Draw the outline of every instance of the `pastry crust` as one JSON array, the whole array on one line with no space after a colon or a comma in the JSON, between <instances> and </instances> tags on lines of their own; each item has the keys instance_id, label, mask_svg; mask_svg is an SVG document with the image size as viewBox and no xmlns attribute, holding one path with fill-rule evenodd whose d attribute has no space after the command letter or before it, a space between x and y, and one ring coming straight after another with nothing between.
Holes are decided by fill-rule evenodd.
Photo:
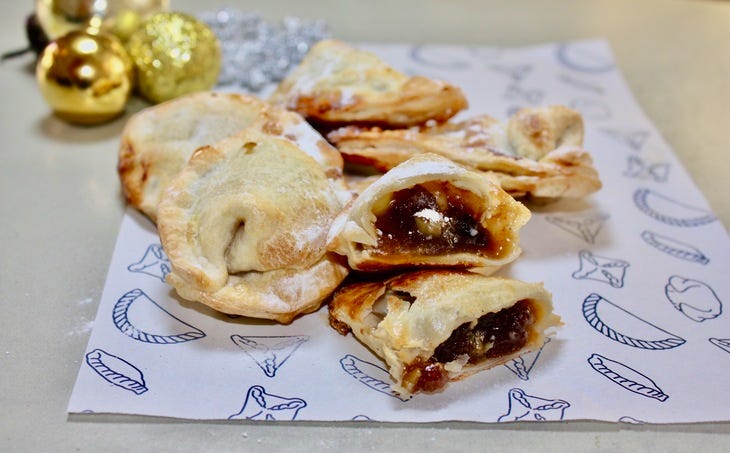
<instances>
[{"instance_id":1,"label":"pastry crust","mask_svg":"<svg viewBox=\"0 0 730 453\"><path fill-rule=\"evenodd\" d=\"M325 240L332 221L343 206L337 189L318 163L289 140L252 129L247 129L212 146L199 148L165 191L159 206L158 225L161 241L173 268L167 278L183 298L200 301L218 310L228 313L271 318L287 322L297 314L315 309L327 294L331 293L347 273L346 269L326 255ZM282 282L298 280L298 284L290 284L290 292L273 290Z\"/></svg>"},{"instance_id":2,"label":"pastry crust","mask_svg":"<svg viewBox=\"0 0 730 453\"><path fill-rule=\"evenodd\" d=\"M459 88L448 83L419 76L410 77L394 69L372 53L356 49L342 42L334 40L323 40L314 45L296 69L281 82L269 100L274 103L298 112L309 120L330 125L350 123L377 125L392 127L404 127L421 124L429 120L445 121L467 106L467 101Z\"/></svg>"},{"instance_id":3,"label":"pastry crust","mask_svg":"<svg viewBox=\"0 0 730 453\"><path fill-rule=\"evenodd\" d=\"M521 110L504 122L485 115L475 117L459 122L450 122L435 126L392 130L347 126L328 133L328 138L340 151L347 162L352 165L371 166L380 171L386 171L413 156L422 153L435 153L487 174L513 196L529 195L542 198L583 197L600 189L601 183L589 153L582 148L583 136L583 121L578 113L564 106L548 106Z\"/></svg>"},{"instance_id":4,"label":"pastry crust","mask_svg":"<svg viewBox=\"0 0 730 453\"><path fill-rule=\"evenodd\" d=\"M406 395L419 391L437 391L448 381L456 381L480 371L502 364L513 358L542 346L551 330L561 324L559 317L552 313L552 299L541 283L528 283L500 277L488 277L473 273L449 270L423 270L396 276L384 281L354 283L338 289L329 305L330 324L341 333L352 332L354 336L385 361L395 384L396 391ZM469 354L460 355L446 363L438 361L445 347L457 347L453 343L458 335L485 322L483 316L502 312L501 322L511 325L502 339L498 334L481 339L479 353L492 348L500 350L492 356L488 354L475 363L469 363ZM521 338L515 344L504 344L505 338ZM528 317L523 312L526 306L530 307Z\"/></svg>"},{"instance_id":5,"label":"pastry crust","mask_svg":"<svg viewBox=\"0 0 730 453\"><path fill-rule=\"evenodd\" d=\"M118 170L124 194L129 203L156 221L158 204L163 191L174 177L185 165L195 149L207 145L211 145L247 127L252 127L292 140L325 168L331 178L339 178L342 173L342 159L338 152L332 147L296 113L277 108L249 95L212 92L201 92L178 98L143 110L130 118L123 131L119 154Z\"/></svg>"},{"instance_id":6,"label":"pastry crust","mask_svg":"<svg viewBox=\"0 0 730 453\"><path fill-rule=\"evenodd\" d=\"M370 271L418 266L428 266L470 268L486 274L515 259L520 252L518 231L530 218L530 211L482 174L465 168L443 157L433 154L420 154L395 167L369 185L338 215L328 236L328 249L347 257L351 269Z\"/></svg>"}]
</instances>

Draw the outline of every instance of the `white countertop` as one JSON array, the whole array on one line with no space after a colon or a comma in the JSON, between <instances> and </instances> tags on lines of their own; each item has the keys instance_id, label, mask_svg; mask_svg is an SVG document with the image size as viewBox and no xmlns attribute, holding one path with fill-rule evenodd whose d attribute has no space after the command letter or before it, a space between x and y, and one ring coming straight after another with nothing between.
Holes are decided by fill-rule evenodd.
<instances>
[{"instance_id":1,"label":"white countertop","mask_svg":"<svg viewBox=\"0 0 730 453\"><path fill-rule=\"evenodd\" d=\"M124 208L116 172L116 149L124 118L102 126L82 128L67 125L51 115L35 84L31 54L2 63L0 70L3 103L0 109L0 136L4 137L0 184L0 300L1 304L0 397L0 449L16 451L181 450L232 450L265 449L280 451L327 450L376 451L398 446L403 451L439 450L446 451L495 450L538 448L545 451L628 450L680 450L727 451L730 447L730 423L659 426L579 422L497 425L450 423L427 425L402 424L246 423L210 423L123 416L70 417L65 410L90 332L86 328L94 318ZM367 2L219 1L200 2L172 0L173 10L196 12L226 6L260 12L272 20L287 15L325 19L335 37L349 41L518 45L586 38L606 38L613 48L618 64L643 109L676 153L726 227L730 225L729 184L726 178L727 131L730 115L730 2L657 0L556 1L375 1ZM25 44L23 24L32 2L4 2L0 19L0 51L15 49Z\"/></svg>"}]
</instances>

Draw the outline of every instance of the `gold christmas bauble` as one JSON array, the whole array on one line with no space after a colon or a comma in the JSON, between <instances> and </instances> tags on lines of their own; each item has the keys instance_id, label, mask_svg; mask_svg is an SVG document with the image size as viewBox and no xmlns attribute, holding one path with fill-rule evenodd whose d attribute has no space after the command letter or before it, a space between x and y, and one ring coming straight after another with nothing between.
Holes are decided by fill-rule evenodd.
<instances>
[{"instance_id":1,"label":"gold christmas bauble","mask_svg":"<svg viewBox=\"0 0 730 453\"><path fill-rule=\"evenodd\" d=\"M130 37L126 46L135 67L138 91L151 102L158 103L192 92L208 90L216 84L221 66L221 52L219 43L215 35L208 26L188 14L163 12L152 15Z\"/></svg>"},{"instance_id":2,"label":"gold christmas bauble","mask_svg":"<svg viewBox=\"0 0 730 453\"><path fill-rule=\"evenodd\" d=\"M139 24L142 20L152 14L169 10L169 0L36 0L35 13L42 28L49 39L53 40L73 30L86 29L90 27L114 34L124 42Z\"/></svg>"},{"instance_id":3,"label":"gold christmas bauble","mask_svg":"<svg viewBox=\"0 0 730 453\"><path fill-rule=\"evenodd\" d=\"M42 94L53 109L55 114L68 122L80 124L96 124L110 120L123 112L133 87L133 75L131 62L122 44L114 36L103 34L93 34L85 31L75 30L52 42L42 52L36 67L36 77Z\"/></svg>"}]
</instances>

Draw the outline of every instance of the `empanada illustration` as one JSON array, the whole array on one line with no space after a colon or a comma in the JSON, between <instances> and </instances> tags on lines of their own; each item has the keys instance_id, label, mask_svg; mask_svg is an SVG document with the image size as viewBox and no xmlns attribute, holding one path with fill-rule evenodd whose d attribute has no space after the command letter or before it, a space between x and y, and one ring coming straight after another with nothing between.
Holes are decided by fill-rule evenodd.
<instances>
[{"instance_id":1,"label":"empanada illustration","mask_svg":"<svg viewBox=\"0 0 730 453\"><path fill-rule=\"evenodd\" d=\"M722 313L722 304L719 298L713 289L705 283L695 279L686 278L678 275L672 275L665 286L665 294L670 303L679 311L690 319L696 322L702 322L716 318Z\"/></svg>"},{"instance_id":2,"label":"empanada illustration","mask_svg":"<svg viewBox=\"0 0 730 453\"><path fill-rule=\"evenodd\" d=\"M557 105L520 110L503 123L486 115L478 116L458 122L400 129L388 129L347 126L330 132L327 137L336 146L351 165L369 166L384 172L417 154L435 153L487 174L514 196L529 195L546 198L569 197L576 198L585 196L600 189L601 183L589 153L582 148L583 136L583 123L580 114L566 107Z\"/></svg>"},{"instance_id":3,"label":"empanada illustration","mask_svg":"<svg viewBox=\"0 0 730 453\"><path fill-rule=\"evenodd\" d=\"M355 48L337 40L323 40L315 44L299 65L279 85L269 99L272 103L294 110L311 121L328 125L361 124L378 125L392 127L405 127L422 124L430 120L441 122L449 119L467 106L467 101L459 88L448 83L419 76L410 77L389 66L375 54Z\"/></svg>"},{"instance_id":4,"label":"empanada illustration","mask_svg":"<svg viewBox=\"0 0 730 453\"><path fill-rule=\"evenodd\" d=\"M148 389L145 382L142 372L135 366L120 357L115 356L97 348L87 353L85 356L86 363L100 376L105 380L115 386L132 392L138 395L145 393Z\"/></svg>"},{"instance_id":5,"label":"empanada illustration","mask_svg":"<svg viewBox=\"0 0 730 453\"><path fill-rule=\"evenodd\" d=\"M544 344L547 332L561 323L559 317L552 313L551 295L541 284L523 282L507 278L489 277L469 272L448 270L421 270L395 276L383 281L356 282L345 286L336 292L329 306L330 325L343 334L350 332L385 361L394 383L393 389L405 396L422 391L429 392L441 390L449 381L458 380L482 370L502 364L529 351L538 349Z\"/></svg>"},{"instance_id":6,"label":"empanada illustration","mask_svg":"<svg viewBox=\"0 0 730 453\"><path fill-rule=\"evenodd\" d=\"M201 146L211 145L248 127L253 127L291 140L316 160L334 177L342 173L342 159L335 149L330 145L296 113L272 106L252 96L240 94L212 92L203 92L187 95L143 110L130 118L123 130L119 153L118 172L127 201L156 222L157 207L163 192L177 173L181 171L194 151Z\"/></svg>"},{"instance_id":7,"label":"empanada illustration","mask_svg":"<svg viewBox=\"0 0 730 453\"><path fill-rule=\"evenodd\" d=\"M167 280L184 299L201 302L221 312L290 322L297 314L315 310L347 274L347 269L326 253L325 240L334 218L343 206L337 187L318 163L289 140L252 129L247 129L215 145L198 149L185 167L170 184L159 205L158 227L162 244L172 265Z\"/></svg>"},{"instance_id":8,"label":"empanada illustration","mask_svg":"<svg viewBox=\"0 0 730 453\"><path fill-rule=\"evenodd\" d=\"M522 389L514 388L508 392L509 404L507 413L499 417L498 422L525 421L555 421L563 419L565 410L570 407L569 403L563 400L555 399L547 399L526 394Z\"/></svg>"},{"instance_id":9,"label":"empanada illustration","mask_svg":"<svg viewBox=\"0 0 730 453\"><path fill-rule=\"evenodd\" d=\"M530 218L529 210L480 173L467 169L434 153L416 156L394 168L371 184L337 217L329 234L328 249L347 257L350 267L357 270L379 270L418 266L474 268L478 272L489 273L519 256L519 230Z\"/></svg>"},{"instance_id":10,"label":"empanada illustration","mask_svg":"<svg viewBox=\"0 0 730 453\"><path fill-rule=\"evenodd\" d=\"M293 398L285 397L268 393L261 385L253 385L247 392L245 400L241 409L239 412L228 417L229 420L243 420L248 419L274 421L275 420L295 420L299 411L308 405L302 398Z\"/></svg>"}]
</instances>

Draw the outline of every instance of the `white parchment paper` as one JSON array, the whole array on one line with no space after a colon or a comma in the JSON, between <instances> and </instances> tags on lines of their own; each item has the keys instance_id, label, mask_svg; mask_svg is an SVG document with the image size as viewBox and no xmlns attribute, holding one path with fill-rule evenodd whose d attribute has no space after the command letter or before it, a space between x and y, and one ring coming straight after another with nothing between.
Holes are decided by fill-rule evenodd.
<instances>
[{"instance_id":1,"label":"white parchment paper","mask_svg":"<svg viewBox=\"0 0 730 453\"><path fill-rule=\"evenodd\" d=\"M471 107L456 119L485 112L502 120L521 107L563 103L583 113L586 126L585 148L591 152L605 187L586 200L531 206L534 215L522 232L523 256L498 274L530 281L543 281L554 296L555 309L566 325L540 350L447 387L445 391L404 399L392 392L384 363L350 336L341 336L328 326L326 307L286 325L227 316L178 298L163 280L170 267L152 223L130 208L123 219L98 312L67 411L74 412L137 414L195 419L439 421L452 420L491 422L587 419L641 423L730 421L730 287L726 273L730 265L730 241L722 224L711 213L704 198L631 95L604 41L582 41L522 48L381 45L365 46L402 71L447 80L463 88Z\"/></svg>"}]
</instances>

